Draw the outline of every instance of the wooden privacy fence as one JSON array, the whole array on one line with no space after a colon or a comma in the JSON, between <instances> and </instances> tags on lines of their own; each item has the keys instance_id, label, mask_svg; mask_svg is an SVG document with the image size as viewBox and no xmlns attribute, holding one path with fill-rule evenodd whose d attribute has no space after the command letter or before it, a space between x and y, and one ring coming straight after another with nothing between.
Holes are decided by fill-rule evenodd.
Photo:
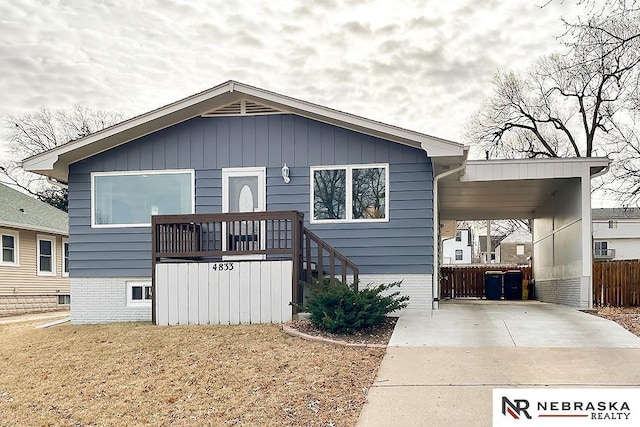
<instances>
[{"instance_id":1,"label":"wooden privacy fence","mask_svg":"<svg viewBox=\"0 0 640 427\"><path fill-rule=\"evenodd\" d=\"M523 280L531 280L532 275L530 267L481 266L467 266L461 267L448 266L440 268L440 298L480 298L485 296L484 278L487 271L512 271L517 270L523 272Z\"/></svg>"},{"instance_id":2,"label":"wooden privacy fence","mask_svg":"<svg viewBox=\"0 0 640 427\"><path fill-rule=\"evenodd\" d=\"M594 262L592 275L593 291L593 301L595 306L631 307L640 306L640 260L622 260L618 261L610 261Z\"/></svg>"}]
</instances>

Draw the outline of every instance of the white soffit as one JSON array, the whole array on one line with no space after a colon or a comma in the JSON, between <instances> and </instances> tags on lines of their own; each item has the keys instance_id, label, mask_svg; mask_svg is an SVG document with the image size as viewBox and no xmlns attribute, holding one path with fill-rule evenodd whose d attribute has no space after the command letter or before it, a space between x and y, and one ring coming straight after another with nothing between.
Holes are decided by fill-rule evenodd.
<instances>
[{"instance_id":1,"label":"white soffit","mask_svg":"<svg viewBox=\"0 0 640 427\"><path fill-rule=\"evenodd\" d=\"M606 170L610 160L601 158L580 158L578 159L545 159L468 161L465 175L448 177L440 181L438 190L439 198L439 210L441 219L470 220L523 218L531 218L534 211L556 191L570 180L579 180L583 177L588 177Z\"/></svg>"}]
</instances>

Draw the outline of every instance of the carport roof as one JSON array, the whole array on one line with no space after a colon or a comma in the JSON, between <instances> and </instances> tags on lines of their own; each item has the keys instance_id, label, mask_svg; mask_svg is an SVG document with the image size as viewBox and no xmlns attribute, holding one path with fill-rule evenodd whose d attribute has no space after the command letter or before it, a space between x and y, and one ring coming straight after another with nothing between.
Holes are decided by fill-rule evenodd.
<instances>
[{"instance_id":1,"label":"carport roof","mask_svg":"<svg viewBox=\"0 0 640 427\"><path fill-rule=\"evenodd\" d=\"M439 219L462 220L501 219L516 218L521 219L532 218L534 210L546 200L568 180L600 174L608 168L610 160L606 158L579 158L561 159L548 159L484 160L469 161L465 170L440 180L438 187Z\"/></svg>"}]
</instances>

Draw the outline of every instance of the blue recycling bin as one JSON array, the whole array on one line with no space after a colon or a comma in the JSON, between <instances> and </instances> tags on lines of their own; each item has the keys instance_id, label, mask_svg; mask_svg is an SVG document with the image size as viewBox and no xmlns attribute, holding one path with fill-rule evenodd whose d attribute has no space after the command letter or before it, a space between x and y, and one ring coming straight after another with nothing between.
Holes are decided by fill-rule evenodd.
<instances>
[{"instance_id":1,"label":"blue recycling bin","mask_svg":"<svg viewBox=\"0 0 640 427\"><path fill-rule=\"evenodd\" d=\"M500 300L502 295L503 279L504 273L501 271L486 271L484 277L485 291L485 295L488 300Z\"/></svg>"}]
</instances>

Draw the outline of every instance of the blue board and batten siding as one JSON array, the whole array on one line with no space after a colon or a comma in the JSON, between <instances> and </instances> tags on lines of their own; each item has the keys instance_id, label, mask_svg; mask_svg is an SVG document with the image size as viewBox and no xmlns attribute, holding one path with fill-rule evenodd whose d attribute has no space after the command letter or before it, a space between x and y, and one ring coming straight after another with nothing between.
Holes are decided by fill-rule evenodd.
<instances>
[{"instance_id":1,"label":"blue board and batten siding","mask_svg":"<svg viewBox=\"0 0 640 427\"><path fill-rule=\"evenodd\" d=\"M431 162L424 151L404 146L294 115L269 115L263 116L196 118L152 134L71 165L69 175L70 277L150 277L150 228L91 228L91 192L90 172L178 169L195 169L196 213L221 213L222 197L222 168L267 166L267 210L298 210L304 212L307 226L356 263L363 274L431 274L433 269L433 176ZM358 164L365 163L389 163L389 204L390 222L380 223L308 224L310 200L310 166ZM290 168L291 183L284 184L280 169L285 161Z\"/></svg>"}]
</instances>

